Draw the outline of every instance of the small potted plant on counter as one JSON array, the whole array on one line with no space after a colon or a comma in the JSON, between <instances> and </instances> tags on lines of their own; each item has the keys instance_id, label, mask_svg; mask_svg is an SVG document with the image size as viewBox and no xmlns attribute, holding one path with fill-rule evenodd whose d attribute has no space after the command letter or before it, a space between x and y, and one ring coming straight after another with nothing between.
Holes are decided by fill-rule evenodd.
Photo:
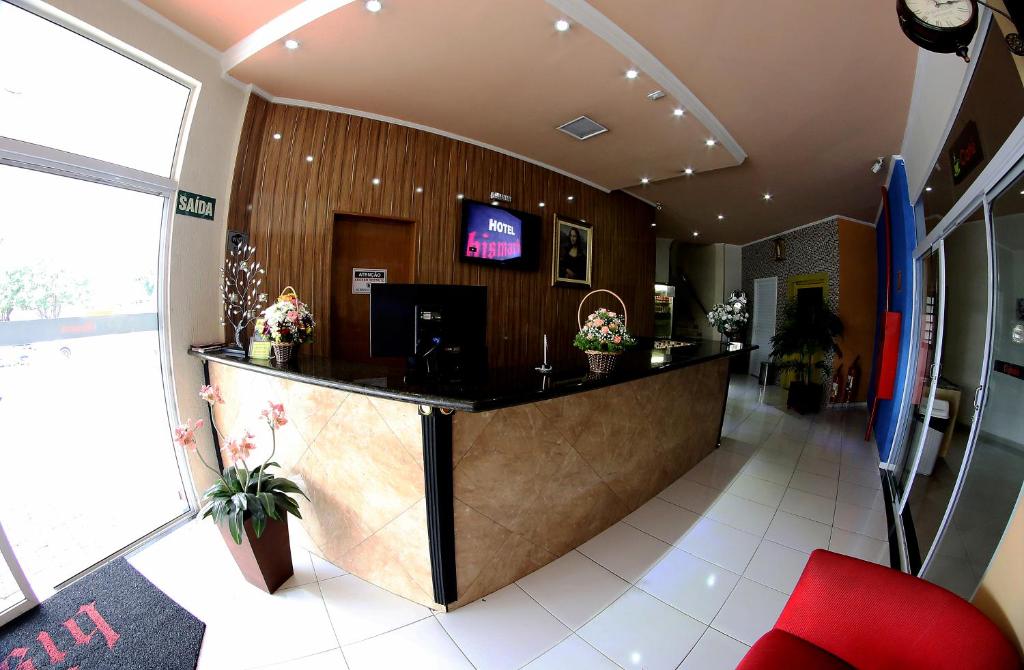
<instances>
[{"instance_id":1,"label":"small potted plant on counter","mask_svg":"<svg viewBox=\"0 0 1024 670\"><path fill-rule=\"evenodd\" d=\"M786 405L801 414L819 412L823 398L823 384L814 382L814 370L829 372L828 365L818 357L831 353L842 353L834 340L843 333L843 325L840 319L821 298L809 300L791 300L784 309L782 323L770 341L772 346L771 356L779 370L793 370L796 376L790 383Z\"/></svg>"},{"instance_id":2,"label":"small potted plant on counter","mask_svg":"<svg viewBox=\"0 0 1024 670\"><path fill-rule=\"evenodd\" d=\"M731 349L734 344L739 344L735 348L743 345L735 342L741 335L749 319L748 313L746 308L747 300L745 293L741 291L733 291L726 302L714 305L708 315L709 323L725 338L729 341Z\"/></svg>"},{"instance_id":3,"label":"small potted plant on counter","mask_svg":"<svg viewBox=\"0 0 1024 670\"><path fill-rule=\"evenodd\" d=\"M272 343L276 363L282 365L291 360L295 346L312 340L315 323L314 319L306 304L300 301L293 288L287 286L275 303L267 308L263 313L263 326L262 335Z\"/></svg>"},{"instance_id":4,"label":"small potted plant on counter","mask_svg":"<svg viewBox=\"0 0 1024 670\"><path fill-rule=\"evenodd\" d=\"M233 463L220 472L206 462L197 448L195 433L204 424L201 419L194 422L190 419L174 430L174 440L185 449L195 452L201 463L217 475L217 481L203 493L201 518L212 518L218 526L233 557L248 582L271 594L293 574L287 519L287 513L302 518L298 505L290 494L306 495L289 479L275 476L270 469L281 466L272 460L276 447L276 431L288 422L283 405L270 402L260 415L270 432L272 443L271 453L261 465L250 469L247 462L255 448L255 435L247 430L227 439L217 428L213 415L214 405L224 403L218 386L202 386L200 396L211 405L211 419L220 441L224 462Z\"/></svg>"},{"instance_id":5,"label":"small potted plant on counter","mask_svg":"<svg viewBox=\"0 0 1024 670\"><path fill-rule=\"evenodd\" d=\"M579 331L574 338L574 346L586 353L590 372L603 375L613 371L619 354L635 344L635 340L628 332L626 326L627 317L624 303L615 293L603 289L599 289L587 294L580 303L578 314ZM623 314L621 315L604 307L600 307L588 316L585 322L581 319L583 302L598 291L608 293L617 298L622 306Z\"/></svg>"}]
</instances>

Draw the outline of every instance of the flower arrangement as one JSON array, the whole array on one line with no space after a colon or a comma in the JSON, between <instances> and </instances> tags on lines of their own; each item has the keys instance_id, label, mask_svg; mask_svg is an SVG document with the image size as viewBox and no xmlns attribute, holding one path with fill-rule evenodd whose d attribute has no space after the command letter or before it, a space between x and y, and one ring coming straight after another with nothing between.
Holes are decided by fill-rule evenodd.
<instances>
[{"instance_id":1,"label":"flower arrangement","mask_svg":"<svg viewBox=\"0 0 1024 670\"><path fill-rule=\"evenodd\" d=\"M745 293L741 291L733 291L726 302L714 305L707 316L710 323L721 334L729 336L739 333L750 319L746 309L747 301Z\"/></svg>"},{"instance_id":2,"label":"flower arrangement","mask_svg":"<svg viewBox=\"0 0 1024 670\"><path fill-rule=\"evenodd\" d=\"M301 302L293 290L286 289L276 301L263 312L263 324L262 335L275 344L289 344L296 345L312 340L315 326L315 321L312 314L305 303Z\"/></svg>"},{"instance_id":3,"label":"flower arrangement","mask_svg":"<svg viewBox=\"0 0 1024 670\"><path fill-rule=\"evenodd\" d=\"M637 342L627 331L623 318L615 312L602 307L589 315L574 339L574 346L585 352L620 353Z\"/></svg>"},{"instance_id":4,"label":"flower arrangement","mask_svg":"<svg viewBox=\"0 0 1024 670\"><path fill-rule=\"evenodd\" d=\"M246 520L251 518L253 531L258 539L263 534L269 520L284 521L288 513L302 519L298 504L290 494L306 495L297 485L287 478L273 476L269 469L281 466L272 460L276 449L276 431L288 423L284 407L278 403L269 402L259 415L270 431L272 443L271 453L261 465L251 469L246 462L256 448L255 435L247 430L226 439L213 420L213 426L221 442L221 451L225 461L233 464L220 472L207 463L197 448L196 433L205 423L200 419L194 422L190 419L174 429L174 441L188 451L194 452L205 467L217 475L217 481L203 493L201 518L212 517L215 523L222 525L226 522L232 538L237 544L241 544ZM219 387L213 385L201 386L199 396L211 406L211 420L213 406L224 403Z\"/></svg>"}]
</instances>

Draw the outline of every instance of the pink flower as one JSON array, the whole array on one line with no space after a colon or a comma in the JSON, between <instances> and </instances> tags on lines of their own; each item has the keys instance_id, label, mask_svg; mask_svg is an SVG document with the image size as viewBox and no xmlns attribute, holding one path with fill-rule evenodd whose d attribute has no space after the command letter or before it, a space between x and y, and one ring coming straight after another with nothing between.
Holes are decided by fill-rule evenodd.
<instances>
[{"instance_id":1,"label":"pink flower","mask_svg":"<svg viewBox=\"0 0 1024 670\"><path fill-rule=\"evenodd\" d=\"M613 342L616 344L617 344L621 343L622 339L622 337L620 336L616 336L613 338Z\"/></svg>"},{"instance_id":2,"label":"pink flower","mask_svg":"<svg viewBox=\"0 0 1024 670\"><path fill-rule=\"evenodd\" d=\"M286 318L291 321L294 322L298 321L299 317L299 312L292 310L287 313Z\"/></svg>"},{"instance_id":3,"label":"pink flower","mask_svg":"<svg viewBox=\"0 0 1024 670\"><path fill-rule=\"evenodd\" d=\"M609 311L608 314L609 317L615 317L618 315L614 312Z\"/></svg>"},{"instance_id":4,"label":"pink flower","mask_svg":"<svg viewBox=\"0 0 1024 670\"><path fill-rule=\"evenodd\" d=\"M199 392L199 397L211 405L224 403L219 387L216 385L202 385Z\"/></svg>"},{"instance_id":5,"label":"pink flower","mask_svg":"<svg viewBox=\"0 0 1024 670\"><path fill-rule=\"evenodd\" d=\"M609 328L612 330L617 330L618 328L618 324L613 322L614 323L609 324Z\"/></svg>"},{"instance_id":6,"label":"pink flower","mask_svg":"<svg viewBox=\"0 0 1024 670\"><path fill-rule=\"evenodd\" d=\"M609 327L605 326L601 328L601 333L603 334L607 334L609 331Z\"/></svg>"},{"instance_id":7,"label":"pink flower","mask_svg":"<svg viewBox=\"0 0 1024 670\"><path fill-rule=\"evenodd\" d=\"M288 422L283 405L280 403L274 403L268 400L268 408L262 410L260 416L267 421L268 425L274 430L283 426Z\"/></svg>"},{"instance_id":8,"label":"pink flower","mask_svg":"<svg viewBox=\"0 0 1024 670\"><path fill-rule=\"evenodd\" d=\"M223 446L221 450L224 456L229 460L234 463L242 461L248 457L256 447L253 441L255 436L247 431L240 438L232 438Z\"/></svg>"},{"instance_id":9,"label":"pink flower","mask_svg":"<svg viewBox=\"0 0 1024 670\"><path fill-rule=\"evenodd\" d=\"M192 420L188 419L186 423L174 428L174 435L173 439L178 445L187 450L194 451L197 449L197 445L194 433L205 425L202 419L198 420L193 424Z\"/></svg>"},{"instance_id":10,"label":"pink flower","mask_svg":"<svg viewBox=\"0 0 1024 670\"><path fill-rule=\"evenodd\" d=\"M603 319L599 318L593 319L593 323L595 327L599 327L603 325L605 323Z\"/></svg>"}]
</instances>

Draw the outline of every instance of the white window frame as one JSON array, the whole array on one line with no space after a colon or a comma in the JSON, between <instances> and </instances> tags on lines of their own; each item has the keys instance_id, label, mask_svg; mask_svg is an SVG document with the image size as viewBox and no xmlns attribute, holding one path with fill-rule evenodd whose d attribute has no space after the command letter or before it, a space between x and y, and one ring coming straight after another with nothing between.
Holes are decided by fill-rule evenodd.
<instances>
[{"instance_id":1,"label":"white window frame","mask_svg":"<svg viewBox=\"0 0 1024 670\"><path fill-rule=\"evenodd\" d=\"M201 88L199 81L173 68L68 14L37 0L0 0L30 12L111 50L188 88L189 94L179 129L169 177L150 173L125 166L82 155L6 137L0 135L0 164L33 170L160 196L164 201L160 225L156 294L161 376L167 414L168 441L179 414L176 393L170 362L171 347L168 316L169 266L171 234L174 215L174 203L188 138ZM172 444L188 507L183 514L117 552L112 557L127 553L153 537L193 517L198 509L194 480L184 451Z\"/></svg>"}]
</instances>

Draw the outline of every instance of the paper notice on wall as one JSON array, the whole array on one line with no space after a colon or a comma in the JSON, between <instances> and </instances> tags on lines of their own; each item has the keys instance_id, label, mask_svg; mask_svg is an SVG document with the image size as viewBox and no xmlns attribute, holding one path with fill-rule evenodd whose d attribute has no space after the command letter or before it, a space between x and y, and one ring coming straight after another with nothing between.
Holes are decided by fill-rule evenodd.
<instances>
[{"instance_id":1,"label":"paper notice on wall","mask_svg":"<svg viewBox=\"0 0 1024 670\"><path fill-rule=\"evenodd\" d=\"M370 284L381 283L387 283L387 269L359 268L353 268L352 273L352 294L370 294Z\"/></svg>"}]
</instances>

